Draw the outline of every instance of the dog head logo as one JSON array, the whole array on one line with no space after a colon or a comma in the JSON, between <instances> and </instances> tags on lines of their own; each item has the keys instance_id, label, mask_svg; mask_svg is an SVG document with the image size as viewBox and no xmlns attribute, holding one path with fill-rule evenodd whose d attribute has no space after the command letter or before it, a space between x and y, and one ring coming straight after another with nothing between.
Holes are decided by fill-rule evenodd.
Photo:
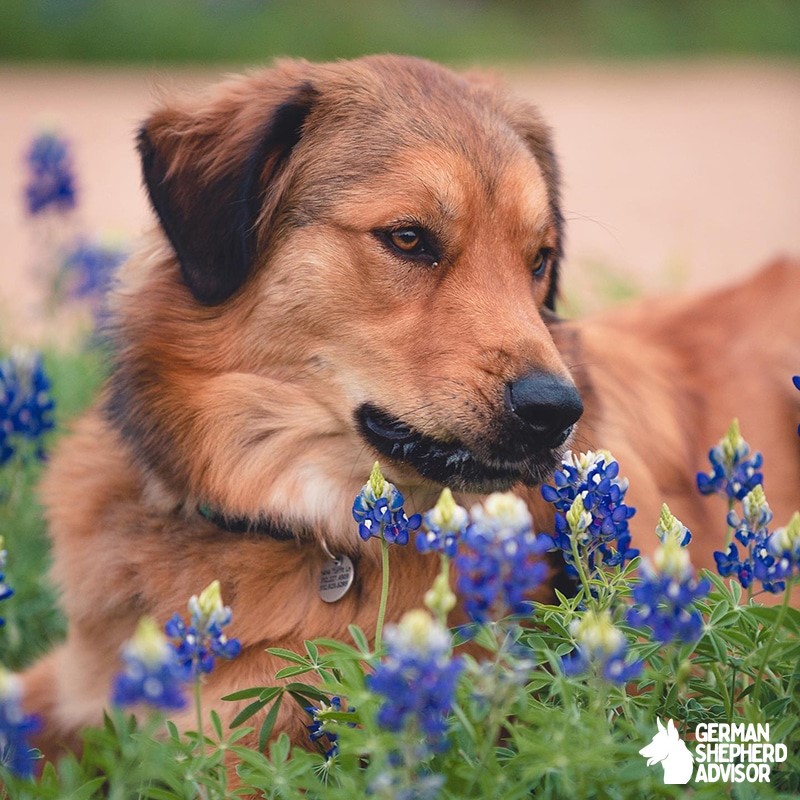
<instances>
[{"instance_id":1,"label":"dog head logo","mask_svg":"<svg viewBox=\"0 0 800 800\"><path fill-rule=\"evenodd\" d=\"M660 762L664 772L664 784L686 784L692 778L694 757L679 736L673 721L669 720L666 729L659 718L657 721L658 729L650 744L643 748L638 752L647 759L647 765L651 766Z\"/></svg>"}]
</instances>

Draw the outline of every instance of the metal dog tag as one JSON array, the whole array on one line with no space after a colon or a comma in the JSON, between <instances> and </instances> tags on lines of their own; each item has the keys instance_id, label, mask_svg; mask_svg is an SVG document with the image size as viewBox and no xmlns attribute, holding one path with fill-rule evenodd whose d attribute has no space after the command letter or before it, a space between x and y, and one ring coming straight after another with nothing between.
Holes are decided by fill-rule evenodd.
<instances>
[{"instance_id":1,"label":"metal dog tag","mask_svg":"<svg viewBox=\"0 0 800 800\"><path fill-rule=\"evenodd\" d=\"M338 601L348 592L352 584L354 576L354 567L350 558L346 555L340 555L335 557L322 568L319 583L319 596L325 603L332 603Z\"/></svg>"}]
</instances>

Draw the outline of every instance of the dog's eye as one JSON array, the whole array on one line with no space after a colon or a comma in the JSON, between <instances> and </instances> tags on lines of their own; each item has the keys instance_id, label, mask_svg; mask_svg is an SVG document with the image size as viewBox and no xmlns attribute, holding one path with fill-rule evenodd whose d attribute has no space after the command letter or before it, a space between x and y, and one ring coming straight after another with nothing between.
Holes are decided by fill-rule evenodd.
<instances>
[{"instance_id":1,"label":"dog's eye","mask_svg":"<svg viewBox=\"0 0 800 800\"><path fill-rule=\"evenodd\" d=\"M546 271L551 258L552 252L551 248L541 248L537 253L532 262L531 267L532 273L534 277L541 277Z\"/></svg>"},{"instance_id":2,"label":"dog's eye","mask_svg":"<svg viewBox=\"0 0 800 800\"><path fill-rule=\"evenodd\" d=\"M415 226L406 226L382 231L376 231L376 235L394 252L403 257L426 262L433 266L439 262L439 254L434 237L422 228Z\"/></svg>"},{"instance_id":3,"label":"dog's eye","mask_svg":"<svg viewBox=\"0 0 800 800\"><path fill-rule=\"evenodd\" d=\"M391 231L389 235L392 245L402 252L409 254L416 254L422 249L424 241L420 231L415 228L404 228L397 230Z\"/></svg>"}]
</instances>

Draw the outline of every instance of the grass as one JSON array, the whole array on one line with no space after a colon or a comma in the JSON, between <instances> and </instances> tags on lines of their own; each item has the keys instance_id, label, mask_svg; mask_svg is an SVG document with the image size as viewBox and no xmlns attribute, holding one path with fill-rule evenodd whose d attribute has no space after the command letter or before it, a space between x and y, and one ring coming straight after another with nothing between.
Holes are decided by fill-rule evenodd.
<instances>
[{"instance_id":1,"label":"grass","mask_svg":"<svg viewBox=\"0 0 800 800\"><path fill-rule=\"evenodd\" d=\"M540 0L349 0L166 0L4 0L0 7L0 59L17 60L162 63L263 62L276 55L292 55L321 60L356 56L372 52L401 52L448 62L495 61L539 61L548 59L681 57L702 55L799 57L800 53L800 4L792 0L763 0L751 3L722 0L563 0L557 3Z\"/></svg>"}]
</instances>

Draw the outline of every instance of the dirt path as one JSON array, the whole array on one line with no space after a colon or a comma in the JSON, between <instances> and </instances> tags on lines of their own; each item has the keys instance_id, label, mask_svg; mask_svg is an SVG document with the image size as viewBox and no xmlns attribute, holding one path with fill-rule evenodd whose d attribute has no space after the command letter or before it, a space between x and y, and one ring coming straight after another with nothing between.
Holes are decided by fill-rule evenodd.
<instances>
[{"instance_id":1,"label":"dirt path","mask_svg":"<svg viewBox=\"0 0 800 800\"><path fill-rule=\"evenodd\" d=\"M714 64L583 66L504 71L517 90L538 104L555 129L565 180L564 202L570 224L566 288L577 310L610 301L615 282L607 278L609 270L625 276L621 284L652 290L709 286L746 273L778 252L800 252L800 67L754 63ZM72 140L80 183L81 227L131 240L149 221L133 147L133 133L151 105L155 86L192 86L209 81L224 71L198 72L0 67L0 239L3 243L0 306L2 332L17 340L42 333L40 291L31 275L34 247L20 197L24 176L22 157L31 136L43 127L54 127ZM592 287L598 276L605 288L597 299Z\"/></svg>"}]
</instances>

